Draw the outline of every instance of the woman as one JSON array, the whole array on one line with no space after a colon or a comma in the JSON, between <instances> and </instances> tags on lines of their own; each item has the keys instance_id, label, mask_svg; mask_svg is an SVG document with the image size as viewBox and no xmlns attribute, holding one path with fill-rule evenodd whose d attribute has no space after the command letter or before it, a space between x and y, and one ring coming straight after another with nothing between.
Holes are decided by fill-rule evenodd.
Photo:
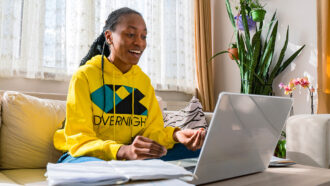
<instances>
[{"instance_id":1,"label":"woman","mask_svg":"<svg viewBox=\"0 0 330 186\"><path fill-rule=\"evenodd\" d=\"M111 13L107 20L102 33L93 44L88 54L81 62L81 66L72 77L68 91L66 119L64 128L57 131L54 136L54 144L57 149L66 152L58 162L77 162L97 160L125 160L159 158L167 154L167 149L172 148L175 143L182 143L189 149L195 151L201 147L205 136L205 131L199 130L181 130L177 128L168 127L164 128L161 112L148 76L141 71L137 64L146 46L147 29L141 14L129 8L121 8Z\"/></svg>"}]
</instances>

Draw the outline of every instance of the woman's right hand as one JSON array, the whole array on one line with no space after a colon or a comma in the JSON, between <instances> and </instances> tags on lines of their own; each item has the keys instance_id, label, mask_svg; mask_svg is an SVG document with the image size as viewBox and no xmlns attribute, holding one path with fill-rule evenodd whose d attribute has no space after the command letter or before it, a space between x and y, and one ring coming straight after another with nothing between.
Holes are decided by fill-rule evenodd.
<instances>
[{"instance_id":1,"label":"woman's right hand","mask_svg":"<svg viewBox=\"0 0 330 186\"><path fill-rule=\"evenodd\" d=\"M150 139L142 136L136 136L134 140L131 145L122 145L119 149L117 153L117 159L120 160L126 159L127 160L138 160L154 158L159 158L165 155L166 155L167 151L165 147Z\"/></svg>"}]
</instances>

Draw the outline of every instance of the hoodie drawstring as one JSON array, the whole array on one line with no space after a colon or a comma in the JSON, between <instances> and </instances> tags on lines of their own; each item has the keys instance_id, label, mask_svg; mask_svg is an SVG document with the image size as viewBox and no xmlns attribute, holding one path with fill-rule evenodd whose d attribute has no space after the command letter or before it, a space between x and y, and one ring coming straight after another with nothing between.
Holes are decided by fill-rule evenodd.
<instances>
[{"instance_id":1,"label":"hoodie drawstring","mask_svg":"<svg viewBox=\"0 0 330 186\"><path fill-rule=\"evenodd\" d=\"M114 73L112 73L112 77L113 89L113 106L114 116L115 120L117 120L116 115L116 110L115 95L115 90L116 92L115 87ZM115 121L113 133L114 139L115 141L116 137L116 127L117 129L116 124L116 123Z\"/></svg>"}]
</instances>

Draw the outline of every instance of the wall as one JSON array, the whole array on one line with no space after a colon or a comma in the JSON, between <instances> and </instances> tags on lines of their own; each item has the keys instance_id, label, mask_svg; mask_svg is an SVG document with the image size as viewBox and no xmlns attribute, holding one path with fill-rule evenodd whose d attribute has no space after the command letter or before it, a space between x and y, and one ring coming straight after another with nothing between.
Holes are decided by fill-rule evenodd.
<instances>
[{"instance_id":1,"label":"wall","mask_svg":"<svg viewBox=\"0 0 330 186\"><path fill-rule=\"evenodd\" d=\"M32 93L46 93L61 94L66 95L68 90L69 82L57 81L42 80L38 80L22 78L0 78L0 90L8 90L25 92ZM178 110L185 107L191 99L192 95L180 92L170 91L156 91L156 95L160 96L163 100L167 102L164 106L169 110Z\"/></svg>"},{"instance_id":2,"label":"wall","mask_svg":"<svg viewBox=\"0 0 330 186\"><path fill-rule=\"evenodd\" d=\"M316 86L317 80L317 75L316 71L317 65L317 38L316 15L316 1L310 0L265 0L261 2L266 3L265 9L267 10L266 20L270 20L274 11L277 10L277 17L279 21L278 33L275 51L279 52L282 47L285 40L286 29L289 24L290 28L288 49L287 50L285 59L293 53L298 48L304 44L306 45L301 54L288 66L286 70L279 75L274 81L273 88L275 95L282 96L287 96L278 87L279 82L287 83L290 79L298 77L308 76L312 84ZM227 49L230 42L235 40L232 38L233 30L232 26L229 20L225 5L225 0L211 0L212 12L213 49L215 52ZM240 81L239 70L235 62L230 60L227 55L223 55L216 58L214 62L215 89L214 94L217 96L221 91L240 92ZM294 114L310 113L310 98L307 90L298 88L294 92ZM237 0L231 0L231 2L240 2ZM314 102L317 102L317 96L315 96ZM275 59L277 60L278 56L276 54ZM314 111L316 107L314 103Z\"/></svg>"}]
</instances>

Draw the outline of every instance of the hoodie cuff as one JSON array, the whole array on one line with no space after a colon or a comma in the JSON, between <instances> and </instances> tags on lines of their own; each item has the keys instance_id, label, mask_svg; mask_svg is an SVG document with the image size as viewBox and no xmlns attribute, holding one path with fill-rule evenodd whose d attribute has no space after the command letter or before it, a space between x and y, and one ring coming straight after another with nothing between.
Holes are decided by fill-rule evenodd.
<instances>
[{"instance_id":1,"label":"hoodie cuff","mask_svg":"<svg viewBox=\"0 0 330 186\"><path fill-rule=\"evenodd\" d=\"M114 144L110 145L110 152L111 154L110 157L111 155L110 159L115 160L117 160L117 155L119 148L124 144Z\"/></svg>"},{"instance_id":2,"label":"hoodie cuff","mask_svg":"<svg viewBox=\"0 0 330 186\"><path fill-rule=\"evenodd\" d=\"M169 134L172 136L168 136L169 142L168 140L169 146L168 144L167 149L169 149L173 148L174 144L180 143L176 141L175 141L173 137L174 132L178 130L182 130L178 127L166 127L167 130L169 130L168 133Z\"/></svg>"}]
</instances>

